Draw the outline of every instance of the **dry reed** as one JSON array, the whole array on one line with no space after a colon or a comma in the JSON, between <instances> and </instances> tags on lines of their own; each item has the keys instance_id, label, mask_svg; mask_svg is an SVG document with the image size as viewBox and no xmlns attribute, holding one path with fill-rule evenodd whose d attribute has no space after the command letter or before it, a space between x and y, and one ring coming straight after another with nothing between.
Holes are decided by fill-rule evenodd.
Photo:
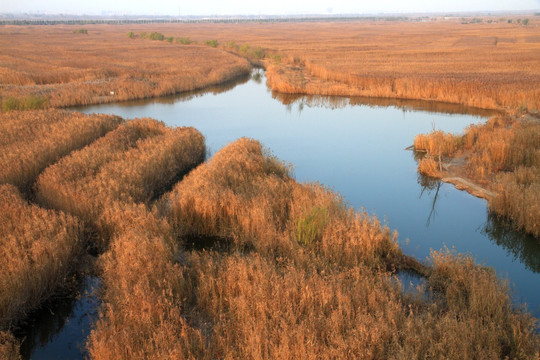
<instances>
[{"instance_id":1,"label":"dry reed","mask_svg":"<svg viewBox=\"0 0 540 360\"><path fill-rule=\"evenodd\" d=\"M22 199L17 189L11 185L0 185L0 255L2 259L0 270L0 330L5 330L10 328L25 317L28 312L35 309L68 281L68 275L74 271L76 266L75 261L81 252L82 239L80 222L73 217L61 213L43 209L35 205L30 205Z\"/></svg>"},{"instance_id":2,"label":"dry reed","mask_svg":"<svg viewBox=\"0 0 540 360\"><path fill-rule=\"evenodd\" d=\"M12 334L8 332L4 332L0 331L0 358L7 360L20 360L22 359L19 353L19 349L20 345L19 343Z\"/></svg>"},{"instance_id":3,"label":"dry reed","mask_svg":"<svg viewBox=\"0 0 540 360\"><path fill-rule=\"evenodd\" d=\"M111 211L110 221L115 224L115 234L112 239L110 248L100 259L99 263L104 287L100 317L92 331L87 344L92 359L132 359L137 358L202 359L206 345L203 337L199 331L188 324L183 313L183 303L188 294L184 292L183 270L176 260L181 256L178 247L171 238L168 224L157 216L155 211L151 212L143 205L116 204Z\"/></svg>"},{"instance_id":4,"label":"dry reed","mask_svg":"<svg viewBox=\"0 0 540 360\"><path fill-rule=\"evenodd\" d=\"M28 192L40 172L53 163L74 150L80 149L118 126L122 122L119 117L104 115L93 115L89 116L77 113L55 110L35 111L13 112L5 114L0 114L0 183L9 183L15 185L23 192Z\"/></svg>"},{"instance_id":5,"label":"dry reed","mask_svg":"<svg viewBox=\"0 0 540 360\"><path fill-rule=\"evenodd\" d=\"M83 37L73 33L73 26L60 25L52 27L33 26L25 27L3 27L0 31L0 47L2 51L0 58L0 85L3 101L19 101L32 97L46 99L50 107L62 107L112 102L170 95L214 85L248 73L252 67L245 59L202 45L184 45L165 42L126 38L124 27L101 25L88 27L88 35Z\"/></svg>"},{"instance_id":6,"label":"dry reed","mask_svg":"<svg viewBox=\"0 0 540 360\"><path fill-rule=\"evenodd\" d=\"M198 249L206 238L229 243L231 247L215 246L205 251L192 251L181 256L185 274L182 278L183 309L191 325L198 329L208 345L199 356L210 358L270 358L274 359L351 358L474 358L487 359L511 357L533 358L540 355L540 340L536 332L535 319L513 308L506 288L491 270L474 265L472 259L445 252L433 254L430 270L426 271L426 284L411 293L403 292L401 285L387 269L397 267L402 257L389 232L368 215L351 213L336 195L317 184L301 185L290 178L286 166L264 154L259 143L253 140L242 139L225 147L210 160L193 171L167 196L165 205L175 226L173 233L187 244L194 242Z\"/></svg>"},{"instance_id":7,"label":"dry reed","mask_svg":"<svg viewBox=\"0 0 540 360\"><path fill-rule=\"evenodd\" d=\"M168 128L160 122L150 119L139 119L128 122L87 147L64 158L41 174L37 182L37 200L44 205L78 215L85 223L96 226L101 235L107 237L108 221L103 216L109 204L115 201L127 203L146 203L176 181L180 175L203 160L205 153L204 139L200 133L192 128Z\"/></svg>"},{"instance_id":8,"label":"dry reed","mask_svg":"<svg viewBox=\"0 0 540 360\"><path fill-rule=\"evenodd\" d=\"M176 225L178 236L187 240L200 238L215 237L234 242L239 247L252 247L262 253L270 252L277 256L295 257L304 247L313 248L316 253L330 261L346 266L362 263L378 266L384 265L401 256L390 230L380 225L377 219L366 214L356 214L345 206L339 196L317 184L300 185L289 175L287 167L272 156L265 155L260 144L256 141L243 138L225 147L206 164L201 165L176 186L169 196L169 209L171 222Z\"/></svg>"},{"instance_id":9,"label":"dry reed","mask_svg":"<svg viewBox=\"0 0 540 360\"><path fill-rule=\"evenodd\" d=\"M540 236L540 121L533 115L522 115L518 114L513 116L500 116L492 118L485 124L469 126L463 135L443 134L439 131L426 135L418 135L415 139L415 149L426 151L438 159L445 158L445 162L453 158L463 158L464 165L458 172L491 189L497 194L489 203L490 210L504 217L511 219L517 228L522 229L536 236ZM445 172L435 171L435 162L429 156L427 160L423 159L419 164L419 172L436 177L443 177Z\"/></svg>"}]
</instances>

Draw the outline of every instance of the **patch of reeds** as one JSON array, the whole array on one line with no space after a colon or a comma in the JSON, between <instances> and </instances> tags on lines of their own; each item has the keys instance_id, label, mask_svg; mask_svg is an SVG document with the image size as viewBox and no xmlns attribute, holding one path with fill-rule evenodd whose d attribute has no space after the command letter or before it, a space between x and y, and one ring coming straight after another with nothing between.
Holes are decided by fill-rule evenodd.
<instances>
[{"instance_id":1,"label":"patch of reeds","mask_svg":"<svg viewBox=\"0 0 540 360\"><path fill-rule=\"evenodd\" d=\"M484 359L514 357L533 358L539 354L540 344L533 318L513 308L505 286L494 275L493 271L474 265L471 259L444 252L432 254L432 269L426 272L426 283L412 293L403 292L401 284L385 267L391 252L397 261L399 252L388 233L375 219L363 214L351 214L335 194L317 184L301 185L292 179L286 166L264 152L255 140L241 139L219 151L211 160L192 171L161 202L162 209L174 223L172 227L158 213L157 209L123 202L111 204L108 218L114 230L109 249L99 261L104 287L101 315L88 341L89 353L93 359L165 358L390 358L470 358L475 356ZM195 241L211 235L219 241L233 241L233 248L186 252L180 248L177 239Z\"/></svg>"},{"instance_id":2,"label":"patch of reeds","mask_svg":"<svg viewBox=\"0 0 540 360\"><path fill-rule=\"evenodd\" d=\"M168 223L153 211L149 211L144 205L124 205L116 204L111 210L115 233L111 240L110 249L98 260L103 284L103 304L100 310L100 317L90 335L87 344L91 358L96 359L172 358L182 359L191 358L204 359L206 344L201 332L189 325L183 312L185 299L190 296L186 291L182 266L177 263L182 256L177 243L172 241Z\"/></svg>"},{"instance_id":3,"label":"patch of reeds","mask_svg":"<svg viewBox=\"0 0 540 360\"><path fill-rule=\"evenodd\" d=\"M48 298L68 281L68 275L75 270L77 256L82 252L82 227L77 219L63 213L44 209L34 205L30 205L22 199L19 192L14 186L5 184L0 186L0 255L2 260L0 266L0 330L6 330L24 318L28 312L38 308L43 301Z\"/></svg>"},{"instance_id":4,"label":"patch of reeds","mask_svg":"<svg viewBox=\"0 0 540 360\"><path fill-rule=\"evenodd\" d=\"M118 117L106 115L85 115L78 113L54 110L38 111L14 112L0 115L0 169L0 183L9 183L15 185L23 192L28 192L41 171L62 157L74 150L80 149L118 126L122 120Z\"/></svg>"},{"instance_id":5,"label":"patch of reeds","mask_svg":"<svg viewBox=\"0 0 540 360\"><path fill-rule=\"evenodd\" d=\"M464 168L465 175L495 191L497 195L489 203L490 209L501 216L511 219L517 227L526 231L536 236L540 236L540 183L540 121L533 115L498 116L490 119L487 123L468 127L463 135L442 134L439 130L426 135L418 135L414 141L415 149L428 151L429 156L419 162L419 169L422 173L436 177L441 177L443 173L435 171L436 163L431 157L439 160L443 158L464 157Z\"/></svg>"},{"instance_id":6,"label":"patch of reeds","mask_svg":"<svg viewBox=\"0 0 540 360\"><path fill-rule=\"evenodd\" d=\"M48 28L32 27L19 36L0 35L0 46L2 50L2 65L0 69L0 82L4 110L49 106L53 108L113 102L170 95L215 85L249 73L251 69L249 62L242 58L212 47L191 45L181 46L171 45L172 36L165 37L161 31L141 31L138 37L164 41L132 41L126 38L125 32L105 26L100 31L92 31L95 27L89 28L86 36L74 38L71 29L60 26L58 30L52 31ZM81 47L85 49L85 57L78 56ZM135 32L131 31L128 35L135 37Z\"/></svg>"},{"instance_id":7,"label":"patch of reeds","mask_svg":"<svg viewBox=\"0 0 540 360\"><path fill-rule=\"evenodd\" d=\"M268 252L294 258L300 252L302 247L308 247L327 259L345 266L357 263L368 263L374 266L384 264L400 254L392 234L373 217L363 213L358 214L346 207L338 195L317 184L300 185L291 177L287 166L265 153L257 141L243 138L225 147L210 160L193 171L181 182L177 184L169 196L168 203L171 222L175 224L178 236L188 242L196 238L214 237L233 242L240 247L252 247L262 253Z\"/></svg>"},{"instance_id":8,"label":"patch of reeds","mask_svg":"<svg viewBox=\"0 0 540 360\"><path fill-rule=\"evenodd\" d=\"M194 128L168 128L161 122L151 119L139 119L129 121L87 147L71 154L45 170L38 178L36 197L41 204L75 214L87 223L97 227L103 236L109 231L106 218L102 218L110 204L115 201L126 203L146 203L151 199L159 195L180 176L203 160L205 153L204 137Z\"/></svg>"},{"instance_id":9,"label":"patch of reeds","mask_svg":"<svg viewBox=\"0 0 540 360\"><path fill-rule=\"evenodd\" d=\"M0 358L7 360L20 360L21 358L19 352L20 344L11 333L7 332L0 331Z\"/></svg>"}]
</instances>

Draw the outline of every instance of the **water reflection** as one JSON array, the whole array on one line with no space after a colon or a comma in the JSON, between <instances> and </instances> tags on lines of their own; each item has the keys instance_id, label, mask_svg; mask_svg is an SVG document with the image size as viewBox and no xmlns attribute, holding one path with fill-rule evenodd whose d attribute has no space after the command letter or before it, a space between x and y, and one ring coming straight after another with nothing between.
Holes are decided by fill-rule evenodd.
<instances>
[{"instance_id":1,"label":"water reflection","mask_svg":"<svg viewBox=\"0 0 540 360\"><path fill-rule=\"evenodd\" d=\"M98 301L95 291L99 284L99 278L88 276L80 281L77 290L64 297L55 299L48 302L37 312L28 317L32 320L19 330L16 334L22 340L21 349L21 356L25 359L61 358L78 359L83 359L85 355L84 348L85 342L90 330L90 320L97 318Z\"/></svg>"},{"instance_id":2,"label":"water reflection","mask_svg":"<svg viewBox=\"0 0 540 360\"><path fill-rule=\"evenodd\" d=\"M481 231L487 235L492 242L505 249L508 255L521 262L530 270L536 273L540 273L540 242L533 236L525 234L515 231L509 222L488 211L486 225Z\"/></svg>"},{"instance_id":3,"label":"water reflection","mask_svg":"<svg viewBox=\"0 0 540 360\"><path fill-rule=\"evenodd\" d=\"M286 94L273 91L271 96L290 108L291 104L299 104L299 111L303 110L303 106L316 107L322 107L330 109L337 109L349 106L359 106L378 107L382 108L393 107L401 109L405 112L413 111L434 112L453 114L471 115L485 117L491 117L500 113L495 110L483 109L465 106L459 104L445 103L433 101L417 100L384 98L356 97L323 96L317 95Z\"/></svg>"},{"instance_id":4,"label":"water reflection","mask_svg":"<svg viewBox=\"0 0 540 360\"><path fill-rule=\"evenodd\" d=\"M436 204L438 199L442 181L439 179L434 178L418 173L418 182L421 187L421 191L419 197L420 199L425 193L428 197L432 196L431 203L430 211L426 221L426 227L429 227L431 223L431 220L435 218L437 213L436 210Z\"/></svg>"},{"instance_id":5,"label":"water reflection","mask_svg":"<svg viewBox=\"0 0 540 360\"><path fill-rule=\"evenodd\" d=\"M520 231L516 231L509 221L496 215L488 210L486 222L480 230L484 234L495 244L505 249L508 255L524 264L530 270L536 273L540 273L540 242L533 236ZM417 181L421 188L419 198L425 195L431 197L431 208L426 221L426 227L429 227L431 222L437 214L436 207L442 182L440 179L427 176L417 172ZM417 165L425 155L424 153L412 151L413 157Z\"/></svg>"}]
</instances>

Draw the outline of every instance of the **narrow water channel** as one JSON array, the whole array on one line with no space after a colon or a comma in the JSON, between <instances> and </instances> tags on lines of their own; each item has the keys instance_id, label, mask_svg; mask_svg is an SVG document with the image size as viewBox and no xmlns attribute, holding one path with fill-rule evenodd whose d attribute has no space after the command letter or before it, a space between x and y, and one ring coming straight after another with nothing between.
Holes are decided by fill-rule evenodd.
<instances>
[{"instance_id":1,"label":"narrow water channel","mask_svg":"<svg viewBox=\"0 0 540 360\"><path fill-rule=\"evenodd\" d=\"M236 83L179 96L115 104L98 105L74 109L86 113L111 113L127 118L151 117L162 121L171 126L193 126L204 134L211 154L216 152L226 144L244 136L259 140L279 158L293 165L297 181L317 181L337 191L356 209L374 214L392 229L398 230L400 244L406 253L423 260L428 257L431 249L438 250L447 247L461 253L469 253L480 263L493 267L500 276L509 279L516 303L527 303L527 307L536 317L540 316L540 245L536 240L515 231L488 214L486 202L444 183L421 176L416 172L417 160L414 153L404 149L412 144L415 135L435 129L458 133L470 124L485 122L492 112L452 105L414 101L312 96L288 96L272 93L266 86L265 73L257 69L253 75ZM34 359L49 358L39 354L30 350L29 357ZM83 324L86 328L77 330L79 334L88 334L88 324Z\"/></svg>"}]
</instances>

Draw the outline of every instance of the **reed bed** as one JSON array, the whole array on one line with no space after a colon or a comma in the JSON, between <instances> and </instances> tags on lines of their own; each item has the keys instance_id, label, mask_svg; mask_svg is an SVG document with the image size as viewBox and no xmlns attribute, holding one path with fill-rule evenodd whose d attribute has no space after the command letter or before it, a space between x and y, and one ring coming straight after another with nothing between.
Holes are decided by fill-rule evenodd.
<instances>
[{"instance_id":1,"label":"reed bed","mask_svg":"<svg viewBox=\"0 0 540 360\"><path fill-rule=\"evenodd\" d=\"M243 138L224 148L209 161L191 172L168 196L170 220L175 226L179 237L189 242L210 237L232 242L239 247L253 247L257 252L293 257L305 247L312 248L330 261L345 265L359 263L381 266L401 256L393 234L379 223L377 219L366 214L356 214L345 206L341 198L318 184L300 185L290 176L288 167L271 156L265 155L259 142Z\"/></svg>"},{"instance_id":2,"label":"reed bed","mask_svg":"<svg viewBox=\"0 0 540 360\"><path fill-rule=\"evenodd\" d=\"M125 358L184 358L204 345L199 339L200 335L195 329L190 330L181 314L182 295L179 291L183 273L176 262L178 247L171 239L168 223L158 216L156 210L149 210L150 202L205 158L204 137L193 128L168 128L160 122L150 119L138 119L126 122L89 146L66 157L43 172L37 183L37 200L44 205L61 209L79 216L91 230L96 232L96 243L99 250L104 251L97 262L103 285L101 314L87 343L91 356L96 359Z\"/></svg>"},{"instance_id":3,"label":"reed bed","mask_svg":"<svg viewBox=\"0 0 540 360\"><path fill-rule=\"evenodd\" d=\"M60 209L78 216L86 223L96 228L103 238L111 232L105 215L109 204L115 201L126 203L146 203L176 181L181 174L202 161L205 155L205 148L203 136L193 128L168 128L161 122L151 119L138 119L129 121L89 146L66 157L42 173L38 179L36 197L38 202L52 208Z\"/></svg>"},{"instance_id":4,"label":"reed bed","mask_svg":"<svg viewBox=\"0 0 540 360\"><path fill-rule=\"evenodd\" d=\"M0 358L7 360L19 360L22 358L19 354L19 349L20 345L19 343L12 334L8 332L4 332L0 331Z\"/></svg>"},{"instance_id":5,"label":"reed bed","mask_svg":"<svg viewBox=\"0 0 540 360\"><path fill-rule=\"evenodd\" d=\"M43 301L50 297L61 287L69 281L69 275L73 273L76 267L76 259L82 251L82 226L76 218L63 213L44 209L34 205L30 205L22 199L18 190L12 185L5 184L0 186L0 252L2 260L0 267L1 276L0 281L0 330L8 330L25 318L27 313L38 308Z\"/></svg>"},{"instance_id":6,"label":"reed bed","mask_svg":"<svg viewBox=\"0 0 540 360\"><path fill-rule=\"evenodd\" d=\"M249 73L251 66L247 60L220 50L201 45L191 45L126 38L123 25L119 27L104 25L88 26L88 33L83 36L73 32L73 26L61 25L52 27L36 26L7 26L0 29L0 47L2 51L0 58L0 86L5 111L23 104L25 108L29 98L43 99L52 108L113 102L169 95L202 88L224 82Z\"/></svg>"},{"instance_id":7,"label":"reed bed","mask_svg":"<svg viewBox=\"0 0 540 360\"><path fill-rule=\"evenodd\" d=\"M20 111L0 114L0 174L0 183L9 183L15 185L24 193L28 193L37 177L44 169L72 151L82 148L120 125L122 120L118 117L106 115L85 115L78 113L55 110L45 110L41 111Z\"/></svg>"},{"instance_id":8,"label":"reed bed","mask_svg":"<svg viewBox=\"0 0 540 360\"><path fill-rule=\"evenodd\" d=\"M228 44L249 44L251 48L263 49L265 67L272 65L283 72L279 77L276 71L268 71L269 84L274 90L295 93L331 95L351 95L408 99L434 100L492 109L526 107L539 110L540 88L540 48L538 18L525 27L495 19L490 22L462 24L461 19L440 19L426 22L361 20L344 22L326 22L239 24L167 24L147 26L132 26L136 30L151 29L176 36L185 36L200 42L210 38L216 39L227 50L231 48Z\"/></svg>"},{"instance_id":9,"label":"reed bed","mask_svg":"<svg viewBox=\"0 0 540 360\"><path fill-rule=\"evenodd\" d=\"M486 124L472 125L461 135L443 134L439 131L433 132L427 135L418 135L415 139L415 149L425 151L430 155L427 160L422 160L419 165L419 171L430 176L440 177L444 176L444 172L429 171L433 164L427 164L432 157L448 162L453 158L463 158L461 168L463 175L495 191L497 195L489 202L490 210L501 216L511 219L517 228L522 229L538 237L540 233L540 122L537 116L519 113L512 116L500 116L490 119Z\"/></svg>"},{"instance_id":10,"label":"reed bed","mask_svg":"<svg viewBox=\"0 0 540 360\"><path fill-rule=\"evenodd\" d=\"M46 97L52 107L114 101L164 95L206 86L249 72L247 60L226 52L234 52L268 68L269 85L275 90L292 93L381 97L434 100L492 109L526 107L539 110L540 88L540 29L533 19L526 27L498 21L462 24L460 19L422 22L400 21L365 21L335 22L211 24L89 25L85 37L72 33L73 26L6 26L1 31L0 81L4 97L25 98L32 94ZM165 33L169 38L188 39L190 44L125 37L127 33ZM217 48L203 45L209 39L216 39ZM85 58L77 56L81 49L85 49Z\"/></svg>"},{"instance_id":11,"label":"reed bed","mask_svg":"<svg viewBox=\"0 0 540 360\"><path fill-rule=\"evenodd\" d=\"M115 232L109 249L98 261L104 287L99 319L96 323L88 339L87 345L91 359L155 359L159 358L176 359L204 359L205 340L200 331L188 324L184 311L184 299L190 295L186 291L182 266L177 263L182 254L176 242L172 240L169 225L157 215L156 211L150 211L143 205L116 204L109 220L114 223Z\"/></svg>"},{"instance_id":12,"label":"reed bed","mask_svg":"<svg viewBox=\"0 0 540 360\"><path fill-rule=\"evenodd\" d=\"M540 354L540 340L535 331L535 319L513 307L506 287L491 270L474 265L472 259L447 252L434 253L424 273L426 282L415 290L406 292L392 273L404 259L391 234L374 219L364 214L355 214L344 205L337 195L316 184L298 184L290 176L286 166L264 152L257 141L241 139L222 149L208 162L195 169L166 196L162 205L168 213L174 236L187 245L195 244L192 251L182 253L180 264L184 267L182 307L190 325L205 339L206 348L198 347L201 358L310 358L479 358L483 359L523 357L532 359Z\"/></svg>"}]
</instances>

